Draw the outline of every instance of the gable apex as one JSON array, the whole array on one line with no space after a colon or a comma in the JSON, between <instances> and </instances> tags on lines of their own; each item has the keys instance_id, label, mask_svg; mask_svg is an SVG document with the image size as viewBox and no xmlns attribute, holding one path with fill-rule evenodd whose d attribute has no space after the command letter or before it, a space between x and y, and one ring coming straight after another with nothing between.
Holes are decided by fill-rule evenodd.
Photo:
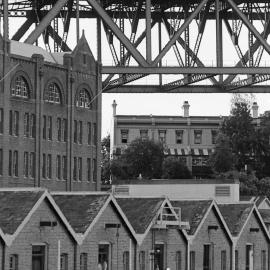
<instances>
[{"instance_id":1,"label":"gable apex","mask_svg":"<svg viewBox=\"0 0 270 270\"><path fill-rule=\"evenodd\" d=\"M73 51L72 52L72 56L76 56L79 52L85 54L89 55L92 59L91 60L95 61L95 59L91 50L85 36L84 29L82 35Z\"/></svg>"}]
</instances>

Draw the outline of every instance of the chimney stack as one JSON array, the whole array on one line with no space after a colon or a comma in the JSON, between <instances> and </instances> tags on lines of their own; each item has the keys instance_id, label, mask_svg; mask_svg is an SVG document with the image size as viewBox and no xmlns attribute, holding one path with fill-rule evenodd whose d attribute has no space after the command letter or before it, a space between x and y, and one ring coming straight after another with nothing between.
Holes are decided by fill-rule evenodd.
<instances>
[{"instance_id":1,"label":"chimney stack","mask_svg":"<svg viewBox=\"0 0 270 270\"><path fill-rule=\"evenodd\" d=\"M252 117L254 118L258 118L258 110L259 106L258 106L257 102L253 102L252 109Z\"/></svg>"},{"instance_id":2,"label":"chimney stack","mask_svg":"<svg viewBox=\"0 0 270 270\"><path fill-rule=\"evenodd\" d=\"M113 111L113 116L117 115L116 114L116 110L117 104L115 100L113 100L113 105L112 103Z\"/></svg>"},{"instance_id":3,"label":"chimney stack","mask_svg":"<svg viewBox=\"0 0 270 270\"><path fill-rule=\"evenodd\" d=\"M184 112L184 117L189 117L189 109L190 105L189 105L188 101L184 101L182 108L183 108Z\"/></svg>"}]
</instances>

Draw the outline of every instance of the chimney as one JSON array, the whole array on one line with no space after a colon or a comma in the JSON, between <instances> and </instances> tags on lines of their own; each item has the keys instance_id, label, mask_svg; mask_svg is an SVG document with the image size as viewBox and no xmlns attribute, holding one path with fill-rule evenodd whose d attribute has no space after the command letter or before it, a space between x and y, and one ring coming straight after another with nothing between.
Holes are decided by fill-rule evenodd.
<instances>
[{"instance_id":1,"label":"chimney","mask_svg":"<svg viewBox=\"0 0 270 270\"><path fill-rule=\"evenodd\" d=\"M113 116L117 115L116 114L116 110L117 104L115 100L113 100L113 105L112 103L113 111Z\"/></svg>"},{"instance_id":2,"label":"chimney","mask_svg":"<svg viewBox=\"0 0 270 270\"><path fill-rule=\"evenodd\" d=\"M254 118L258 118L258 110L259 106L258 106L257 102L253 102L252 109L252 117Z\"/></svg>"},{"instance_id":3,"label":"chimney","mask_svg":"<svg viewBox=\"0 0 270 270\"><path fill-rule=\"evenodd\" d=\"M189 105L188 101L184 101L182 108L183 108L184 112L184 117L189 117L189 109L190 105Z\"/></svg>"}]
</instances>

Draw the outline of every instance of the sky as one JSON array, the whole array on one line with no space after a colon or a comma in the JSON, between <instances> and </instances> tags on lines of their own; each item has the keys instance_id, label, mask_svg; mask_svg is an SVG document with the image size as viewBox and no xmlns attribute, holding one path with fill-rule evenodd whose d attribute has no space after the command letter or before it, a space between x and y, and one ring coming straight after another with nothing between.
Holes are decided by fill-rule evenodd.
<instances>
[{"instance_id":1,"label":"sky","mask_svg":"<svg viewBox=\"0 0 270 270\"><path fill-rule=\"evenodd\" d=\"M145 94L133 94L129 93L123 94L104 93L102 96L102 137L106 136L110 131L112 119L112 103L115 99L117 104L117 114L156 115L183 115L182 108L183 101L188 101L190 105L190 115L228 115L230 112L232 94L184 94L180 93L176 94L169 93ZM207 22L205 31L198 56L208 66L214 65L216 56L215 55L215 25ZM94 56L96 57L97 48L96 35L96 25L94 20L81 20L80 25L80 32L85 31L85 35ZM223 24L224 66L233 65L238 61L237 55ZM259 104L259 114L270 109L270 93L268 94L254 94L254 100ZM102 38L102 63L110 66L113 62L104 32ZM68 43L72 49L76 46L75 21L71 19L71 25L68 37ZM9 32L11 37L22 23L25 20L19 19L11 19L9 25L10 25ZM164 58L163 65L177 65L173 51L171 49ZM157 41L157 28L153 28L152 32L153 58L158 54ZM244 27L239 40L243 53L247 48L247 32ZM191 24L191 33L190 40L191 48L194 47L197 27ZM264 53L262 60L262 65L266 66L270 66L270 57ZM148 78L139 83L147 84L155 84L155 79ZM143 31L145 26L143 20L139 25L137 37ZM163 47L168 41L168 36L162 34ZM143 43L138 47L143 55L145 51L145 44ZM164 77L164 82L176 79L173 76L169 77ZM262 25L258 24L256 26L259 31L262 31ZM39 38L39 46L43 47L42 38ZM24 38L33 30L33 27L29 29Z\"/></svg>"}]
</instances>

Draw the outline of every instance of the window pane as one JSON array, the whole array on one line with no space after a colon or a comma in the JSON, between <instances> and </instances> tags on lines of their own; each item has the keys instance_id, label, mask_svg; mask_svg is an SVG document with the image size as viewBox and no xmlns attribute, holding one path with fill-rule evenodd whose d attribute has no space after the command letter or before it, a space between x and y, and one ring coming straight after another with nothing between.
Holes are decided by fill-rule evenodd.
<instances>
[{"instance_id":1,"label":"window pane","mask_svg":"<svg viewBox=\"0 0 270 270\"><path fill-rule=\"evenodd\" d=\"M61 141L61 132L62 128L61 123L61 118L57 118L57 140L60 141Z\"/></svg>"},{"instance_id":2,"label":"window pane","mask_svg":"<svg viewBox=\"0 0 270 270\"><path fill-rule=\"evenodd\" d=\"M52 140L52 116L48 116L48 140Z\"/></svg>"},{"instance_id":3,"label":"window pane","mask_svg":"<svg viewBox=\"0 0 270 270\"><path fill-rule=\"evenodd\" d=\"M11 94L12 96L16 96L26 98L30 97L29 96L29 89L28 85L26 81L22 76L18 76L17 78L16 76L15 82L14 82L11 90Z\"/></svg>"},{"instance_id":4,"label":"window pane","mask_svg":"<svg viewBox=\"0 0 270 270\"><path fill-rule=\"evenodd\" d=\"M76 106L81 108L92 109L90 98L90 96L87 90L85 89L81 89L83 90L80 90L79 94L78 94L76 102Z\"/></svg>"},{"instance_id":5,"label":"window pane","mask_svg":"<svg viewBox=\"0 0 270 270\"><path fill-rule=\"evenodd\" d=\"M29 126L30 128L29 121L29 113L25 113L24 116L24 136L27 137L29 136Z\"/></svg>"},{"instance_id":6,"label":"window pane","mask_svg":"<svg viewBox=\"0 0 270 270\"><path fill-rule=\"evenodd\" d=\"M46 92L45 101L50 103L59 104L61 103L61 97L60 90L56 83L50 83Z\"/></svg>"},{"instance_id":7,"label":"window pane","mask_svg":"<svg viewBox=\"0 0 270 270\"><path fill-rule=\"evenodd\" d=\"M28 177L28 173L29 161L29 156L28 152L24 152L24 177Z\"/></svg>"},{"instance_id":8,"label":"window pane","mask_svg":"<svg viewBox=\"0 0 270 270\"><path fill-rule=\"evenodd\" d=\"M0 134L3 134L4 120L4 112L2 108L0 110Z\"/></svg>"},{"instance_id":9,"label":"window pane","mask_svg":"<svg viewBox=\"0 0 270 270\"><path fill-rule=\"evenodd\" d=\"M36 136L36 118L35 114L31 114L30 123L30 137L35 138Z\"/></svg>"}]
</instances>

